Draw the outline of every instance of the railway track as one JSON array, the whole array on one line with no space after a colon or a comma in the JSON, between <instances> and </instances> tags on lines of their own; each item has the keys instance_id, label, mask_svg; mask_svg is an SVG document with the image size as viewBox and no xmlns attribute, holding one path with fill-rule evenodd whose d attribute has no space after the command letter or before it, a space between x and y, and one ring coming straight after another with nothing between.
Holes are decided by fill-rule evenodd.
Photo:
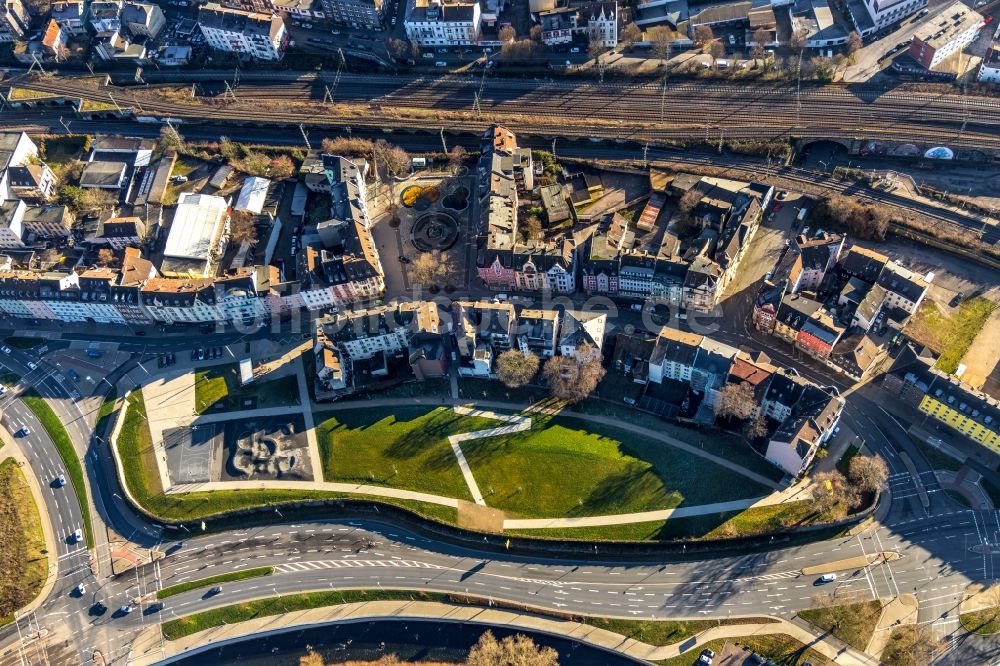
<instances>
[{"instance_id":1,"label":"railway track","mask_svg":"<svg viewBox=\"0 0 1000 666\"><path fill-rule=\"evenodd\" d=\"M656 143L696 138L725 139L843 138L948 145L954 148L1000 150L1000 99L936 93L833 86L804 88L800 98L792 87L681 83L671 84L600 84L563 81L487 80L485 87L478 77L409 77L344 75L333 90L334 105L321 103L332 76L322 74L269 84L245 83L224 95L211 85L201 84L201 96L190 101L165 100L154 86L95 86L69 78L22 79L17 85L41 91L107 101L109 92L121 104L132 105L141 111L187 118L225 118L230 121L299 125L305 118L309 126L394 126L416 129L439 129L442 125L463 130L480 129L495 121L504 121L540 135L611 138ZM269 108L286 102L295 107L282 111ZM567 122L567 118L588 119L580 123Z\"/></svg>"}]
</instances>

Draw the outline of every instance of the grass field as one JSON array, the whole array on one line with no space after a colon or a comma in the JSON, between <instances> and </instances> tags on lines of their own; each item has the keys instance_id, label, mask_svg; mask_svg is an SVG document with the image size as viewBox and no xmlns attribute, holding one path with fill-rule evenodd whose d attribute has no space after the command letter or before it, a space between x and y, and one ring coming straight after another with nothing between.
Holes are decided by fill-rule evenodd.
<instances>
[{"instance_id":1,"label":"grass field","mask_svg":"<svg viewBox=\"0 0 1000 666\"><path fill-rule=\"evenodd\" d=\"M985 324L996 307L995 303L983 297L977 297L965 301L949 316L944 314L933 301L925 300L906 328L906 332L917 341L925 344L940 355L936 367L944 372L954 373L966 351Z\"/></svg>"},{"instance_id":2,"label":"grass field","mask_svg":"<svg viewBox=\"0 0 1000 666\"><path fill-rule=\"evenodd\" d=\"M83 467L74 447L62 423L44 399L32 389L22 394L21 399L34 413L43 426L54 443L67 470L80 506L83 520L82 528L88 548L93 548L94 540Z\"/></svg>"},{"instance_id":3,"label":"grass field","mask_svg":"<svg viewBox=\"0 0 1000 666\"><path fill-rule=\"evenodd\" d=\"M831 633L856 649L864 650L874 631L881 613L881 605L879 601L874 600L859 603L834 605L826 607L804 610L798 614L801 618L822 629Z\"/></svg>"},{"instance_id":4,"label":"grass field","mask_svg":"<svg viewBox=\"0 0 1000 666\"><path fill-rule=\"evenodd\" d=\"M260 568L247 569L185 582L160 589L157 593L157 599L165 599L191 590L218 585L222 583L239 581L259 577L271 575L274 571L273 567L258 567Z\"/></svg>"},{"instance_id":5,"label":"grass field","mask_svg":"<svg viewBox=\"0 0 1000 666\"><path fill-rule=\"evenodd\" d=\"M963 627L969 632L984 635L990 635L1000 633L1000 607L960 614L960 620Z\"/></svg>"},{"instance_id":6,"label":"grass field","mask_svg":"<svg viewBox=\"0 0 1000 666\"><path fill-rule=\"evenodd\" d=\"M359 410L342 411L318 424L316 430L323 462L324 480L372 484L425 492L468 500L472 499L447 439L448 435L499 426L496 420L460 416L448 408L429 409L425 406L397 408L390 410Z\"/></svg>"},{"instance_id":7,"label":"grass field","mask_svg":"<svg viewBox=\"0 0 1000 666\"><path fill-rule=\"evenodd\" d=\"M146 420L146 414L141 392L136 391L130 395L121 431L117 442L118 454L122 461L126 482L133 497L148 513L165 520L192 521L227 512L254 507L277 506L297 501L341 498L374 499L367 496L304 490L241 490L194 493L164 494L157 469L151 437ZM451 507L404 500L382 500L411 510L419 514L449 523L456 523L457 511Z\"/></svg>"},{"instance_id":8,"label":"grass field","mask_svg":"<svg viewBox=\"0 0 1000 666\"><path fill-rule=\"evenodd\" d=\"M777 505L751 508L740 512L729 512L695 517L587 528L565 528L534 530L519 530L511 532L524 536L604 541L611 540L643 541L647 540L728 538L773 532L787 527L810 525L829 521L833 517L817 512L810 500Z\"/></svg>"},{"instance_id":9,"label":"grass field","mask_svg":"<svg viewBox=\"0 0 1000 666\"><path fill-rule=\"evenodd\" d=\"M537 414L531 414L534 423L531 431L464 442L462 448L487 503L512 515L528 517L578 516L662 509L767 495L768 489L737 474L667 445L604 426L559 416L549 419Z\"/></svg>"},{"instance_id":10,"label":"grass field","mask_svg":"<svg viewBox=\"0 0 1000 666\"><path fill-rule=\"evenodd\" d=\"M779 666L800 666L809 662L814 666L825 666L832 663L820 653L784 633L767 635L732 638L729 641L764 657ZM707 648L714 650L717 654L721 654L727 640L715 640L699 645L697 649L673 658L656 662L662 666L692 666L702 649Z\"/></svg>"},{"instance_id":11,"label":"grass field","mask_svg":"<svg viewBox=\"0 0 1000 666\"><path fill-rule=\"evenodd\" d=\"M587 400L573 407L577 411L588 414L608 416L662 433L692 445L698 446L708 452L739 464L749 470L775 481L780 481L784 473L753 450L742 437L713 427L696 428L660 418L652 414L639 411L626 405L593 400Z\"/></svg>"},{"instance_id":12,"label":"grass field","mask_svg":"<svg viewBox=\"0 0 1000 666\"><path fill-rule=\"evenodd\" d=\"M40 591L48 574L48 560L40 516L28 482L13 458L7 458L0 465L0 493L4 498L0 508L0 584L0 627L12 621L14 611L31 601Z\"/></svg>"},{"instance_id":13,"label":"grass field","mask_svg":"<svg viewBox=\"0 0 1000 666\"><path fill-rule=\"evenodd\" d=\"M485 605L488 600L469 596L430 592L379 589L375 590L348 590L324 592L312 592L274 597L227 606L186 616L163 623L162 632L166 640L175 640L209 628L285 613L344 604L385 600L429 601L462 605ZM668 645L688 638L719 623L714 620L660 621L631 620L573 616L574 621L615 632L654 645ZM741 624L771 621L766 618L747 618L727 621L723 620L722 624ZM517 605L500 602L498 607L518 609ZM562 619L566 615L552 614ZM544 611L532 610L545 615Z\"/></svg>"},{"instance_id":14,"label":"grass field","mask_svg":"<svg viewBox=\"0 0 1000 666\"><path fill-rule=\"evenodd\" d=\"M200 369L195 372L195 395L196 411L200 414L217 411L232 411L256 407L263 408L296 405L300 404L297 377L293 374L269 381L241 386L238 364L228 364ZM245 401L253 401L248 406Z\"/></svg>"},{"instance_id":15,"label":"grass field","mask_svg":"<svg viewBox=\"0 0 1000 666\"><path fill-rule=\"evenodd\" d=\"M938 470L957 471L961 469L963 463L949 455L925 442L919 438L911 435L910 439L927 460L931 467Z\"/></svg>"}]
</instances>

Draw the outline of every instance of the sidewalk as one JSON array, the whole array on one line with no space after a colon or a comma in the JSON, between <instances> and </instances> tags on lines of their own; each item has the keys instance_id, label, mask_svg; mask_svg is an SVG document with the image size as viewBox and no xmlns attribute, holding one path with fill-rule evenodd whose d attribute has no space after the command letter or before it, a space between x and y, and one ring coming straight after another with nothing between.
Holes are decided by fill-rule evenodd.
<instances>
[{"instance_id":1,"label":"sidewalk","mask_svg":"<svg viewBox=\"0 0 1000 666\"><path fill-rule=\"evenodd\" d=\"M302 626L336 622L350 622L378 618L402 618L449 621L465 623L510 627L572 639L649 662L664 660L686 653L695 655L703 645L713 640L756 635L787 634L842 666L877 666L877 661L832 638L821 636L797 624L784 620L774 622L717 626L668 646L653 646L616 633L580 623L514 611L422 601L377 601L347 604L254 619L242 623L225 625L173 641L160 641L158 626L147 628L133 642L129 662L135 666L147 666L208 644L214 647L251 636L258 638L269 633L285 631Z\"/></svg>"}]
</instances>

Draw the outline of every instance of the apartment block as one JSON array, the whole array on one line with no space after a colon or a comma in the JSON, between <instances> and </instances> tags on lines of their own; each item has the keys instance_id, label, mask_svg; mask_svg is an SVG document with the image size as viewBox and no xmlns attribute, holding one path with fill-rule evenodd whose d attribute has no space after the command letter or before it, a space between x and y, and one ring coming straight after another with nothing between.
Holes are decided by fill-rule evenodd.
<instances>
[{"instance_id":1,"label":"apartment block","mask_svg":"<svg viewBox=\"0 0 1000 666\"><path fill-rule=\"evenodd\" d=\"M932 20L921 25L914 34L909 49L910 56L928 70L935 71L946 65L946 61L952 56L959 53L975 40L985 24L984 17L961 2L954 2Z\"/></svg>"},{"instance_id":2,"label":"apartment block","mask_svg":"<svg viewBox=\"0 0 1000 666\"><path fill-rule=\"evenodd\" d=\"M283 21L280 15L251 12L226 8L214 2L209 2L200 8L198 16L198 25L205 38L207 45L217 50L249 56L255 59L274 61L282 59L288 40L288 34Z\"/></svg>"}]
</instances>

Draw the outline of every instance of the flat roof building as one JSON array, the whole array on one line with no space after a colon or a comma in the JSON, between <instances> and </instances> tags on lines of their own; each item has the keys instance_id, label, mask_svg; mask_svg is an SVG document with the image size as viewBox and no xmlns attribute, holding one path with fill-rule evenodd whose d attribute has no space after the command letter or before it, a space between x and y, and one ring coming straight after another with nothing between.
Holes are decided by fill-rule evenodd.
<instances>
[{"instance_id":1,"label":"flat roof building","mask_svg":"<svg viewBox=\"0 0 1000 666\"><path fill-rule=\"evenodd\" d=\"M191 274L202 277L208 277L211 272L210 268L213 257L219 252L228 219L228 205L225 198L202 194L182 193L169 231L164 252L164 263L162 269L164 273Z\"/></svg>"}]
</instances>

